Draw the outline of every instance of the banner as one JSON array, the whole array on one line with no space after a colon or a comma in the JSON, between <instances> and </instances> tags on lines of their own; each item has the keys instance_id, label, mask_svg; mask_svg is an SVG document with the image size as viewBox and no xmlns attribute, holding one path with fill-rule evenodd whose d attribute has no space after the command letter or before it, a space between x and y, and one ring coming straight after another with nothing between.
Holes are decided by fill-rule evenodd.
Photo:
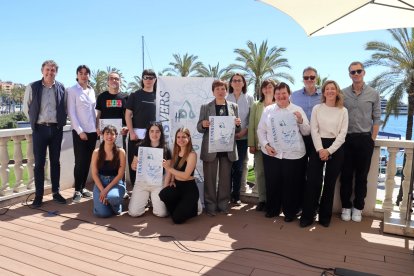
<instances>
[{"instance_id":1,"label":"banner","mask_svg":"<svg viewBox=\"0 0 414 276\"><path fill-rule=\"evenodd\" d=\"M192 139L193 147L197 154L197 165L194 174L200 193L200 197L203 202L203 184L204 180L202 166L202 162L199 160L203 133L202 134L197 131L197 124L201 105L211 102L214 98L212 91L212 83L215 78L189 77L181 77L159 76L157 80L157 93L156 97L157 105L157 120L162 122L164 129L166 141L168 142L171 150L173 149L174 136L177 129L181 127L187 127L190 131Z\"/></svg>"},{"instance_id":2,"label":"banner","mask_svg":"<svg viewBox=\"0 0 414 276\"><path fill-rule=\"evenodd\" d=\"M137 167L136 180L135 185L144 185L157 186L161 187L163 183L163 169L162 165L163 157L163 149L161 148L143 147L139 147L138 152L138 160Z\"/></svg>"}]
</instances>

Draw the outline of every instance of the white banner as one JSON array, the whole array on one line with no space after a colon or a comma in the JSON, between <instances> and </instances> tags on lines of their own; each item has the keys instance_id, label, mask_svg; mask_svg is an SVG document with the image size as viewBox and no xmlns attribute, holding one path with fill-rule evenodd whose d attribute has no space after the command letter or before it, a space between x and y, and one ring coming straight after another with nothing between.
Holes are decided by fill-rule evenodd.
<instances>
[{"instance_id":1,"label":"white banner","mask_svg":"<svg viewBox=\"0 0 414 276\"><path fill-rule=\"evenodd\" d=\"M121 136L122 124L122 119L100 119L99 122L99 126L101 133L107 125L111 125L113 126L117 129L118 133L117 138L115 142L118 147L123 148L122 135ZM103 132L100 139L101 143L103 139Z\"/></svg>"},{"instance_id":2,"label":"white banner","mask_svg":"<svg viewBox=\"0 0 414 276\"><path fill-rule=\"evenodd\" d=\"M138 152L138 158L136 180L135 185L141 185L162 186L163 174L163 169L162 165L163 157L163 149L161 148L143 147L139 147Z\"/></svg>"},{"instance_id":3,"label":"white banner","mask_svg":"<svg viewBox=\"0 0 414 276\"><path fill-rule=\"evenodd\" d=\"M234 144L235 138L235 116L209 116L210 125L209 130L209 153L220 152L229 152L233 151Z\"/></svg>"},{"instance_id":4,"label":"white banner","mask_svg":"<svg viewBox=\"0 0 414 276\"><path fill-rule=\"evenodd\" d=\"M197 131L197 124L201 105L208 103L214 99L212 91L212 83L215 78L189 77L181 77L159 76L157 80L157 93L156 97L157 105L157 120L161 121L163 125L165 133L165 137L169 144L172 151L173 147L174 137L177 129L184 126L189 129L192 137L192 141L194 149L197 153L198 159L195 174L197 184L199 188L201 201L203 201L203 182L204 180L202 166L202 162L199 160L203 133L202 134Z\"/></svg>"}]
</instances>

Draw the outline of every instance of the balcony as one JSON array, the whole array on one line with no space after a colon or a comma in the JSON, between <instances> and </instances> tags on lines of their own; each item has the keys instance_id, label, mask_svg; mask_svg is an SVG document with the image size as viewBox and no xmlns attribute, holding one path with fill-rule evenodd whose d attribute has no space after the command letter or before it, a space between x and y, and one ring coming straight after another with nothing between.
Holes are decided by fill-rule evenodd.
<instances>
[{"instance_id":1,"label":"balcony","mask_svg":"<svg viewBox=\"0 0 414 276\"><path fill-rule=\"evenodd\" d=\"M34 210L25 205L27 196L34 192L33 175L33 159L30 129L0 130L0 175L1 179L0 194L0 207L15 203L0 219L0 274L5 275L45 275L52 274L67 275L99 274L104 275L268 275L320 275L323 268L343 268L382 275L408 275L414 271L413 254L414 239L408 237L385 234L386 223L396 223L395 213L402 217L406 212L407 192L410 179L414 143L410 141L399 141L377 140L369 177L369 188L362 223L342 222L337 214L328 229L315 224L307 228L300 228L297 221L288 224L279 218L275 220L265 218L263 214L255 211L252 203L232 208L230 214L211 218L204 214L181 225L174 225L169 218L157 218L148 212L140 218L131 218L126 214L108 219L96 219L92 213L92 200L83 199L79 204L58 205L53 202L50 195L45 196L45 203L41 210ZM73 162L72 139L70 129L66 125L63 139L61 159L61 189L65 199L73 196ZM400 208L393 207L393 191L398 185L395 180L396 156L402 148L407 155L407 167L402 173L406 176L402 184L405 192ZM384 146L389 153L384 188L378 188L379 159ZM7 152L7 143L10 139L14 145L14 164L10 164ZM312 267L269 253L276 252L312 265ZM21 142L27 140L27 162L24 163ZM186 248L166 237L159 239L158 235L175 236ZM10 169L15 171L15 184L9 185ZM254 195L249 191L244 194L247 201L255 201ZM337 190L334 210L339 213L340 207ZM28 175L28 180L22 181L24 172ZM392 220L384 223L384 217ZM7 209L3 208L0 212L4 213ZM381 199L377 202L379 193Z\"/></svg>"}]
</instances>

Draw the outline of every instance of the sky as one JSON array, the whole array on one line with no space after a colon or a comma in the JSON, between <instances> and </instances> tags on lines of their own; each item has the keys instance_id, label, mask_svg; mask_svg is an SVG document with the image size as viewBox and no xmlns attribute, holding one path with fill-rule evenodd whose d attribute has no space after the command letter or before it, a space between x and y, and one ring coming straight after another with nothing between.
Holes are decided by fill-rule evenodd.
<instances>
[{"instance_id":1,"label":"sky","mask_svg":"<svg viewBox=\"0 0 414 276\"><path fill-rule=\"evenodd\" d=\"M288 59L291 69L284 68L280 71L288 73L295 78L295 83L291 85L292 90L300 89L303 85L301 78L303 69L308 66L315 67L321 77L336 80L342 88L350 85L350 79L347 72L348 65L353 61L358 60L363 62L369 59L372 52L364 50L364 45L369 41L378 41L391 42L391 35L386 30L315 37L308 37L301 27L289 16L270 6L254 0L211 0L205 1L183 0L166 1L156 0L147 1L135 0L73 0L67 1L45 0L2 0L0 6L1 10L0 21L1 38L0 49L0 80L26 84L41 78L41 65L44 60L53 59L59 64L59 71L56 79L68 86L75 84L77 65L87 64L92 71L105 70L109 66L118 68L122 73L126 82L132 81L134 75L141 75L143 66L142 57L142 35L145 41L144 54L145 68L150 68L159 73L172 62L174 53L197 55L200 61L207 65L215 65L219 62L221 68L235 62L234 48L247 48L246 43L249 40L259 45L266 39L270 47L286 48L283 57ZM366 70L365 80L368 81L385 69L371 67Z\"/></svg>"}]
</instances>

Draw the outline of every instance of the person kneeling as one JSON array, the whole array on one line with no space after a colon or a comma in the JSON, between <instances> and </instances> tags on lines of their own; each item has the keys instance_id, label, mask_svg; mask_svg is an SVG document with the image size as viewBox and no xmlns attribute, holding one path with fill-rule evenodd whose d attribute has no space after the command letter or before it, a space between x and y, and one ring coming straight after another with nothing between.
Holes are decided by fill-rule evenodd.
<instances>
[{"instance_id":1,"label":"person kneeling","mask_svg":"<svg viewBox=\"0 0 414 276\"><path fill-rule=\"evenodd\" d=\"M124 150L116 146L115 142L118 134L116 129L113 125L108 125L103 130L103 140L99 148L94 150L92 157L92 175L95 185L94 184L93 195L94 207L93 212L95 216L103 218L121 214L122 210L122 201L126 189L124 181L122 180L125 170L126 157Z\"/></svg>"},{"instance_id":2,"label":"person kneeling","mask_svg":"<svg viewBox=\"0 0 414 276\"><path fill-rule=\"evenodd\" d=\"M194 178L194 172L197 160L197 156L192 147L191 136L190 131L186 128L179 128L176 133L172 160L173 166L172 168L167 160L163 160L163 166L167 172L171 173L172 177L172 181L163 188L159 194L160 199L164 202L170 215L172 218L174 223L179 224L184 222L188 219L198 215L198 211L199 191Z\"/></svg>"}]
</instances>

